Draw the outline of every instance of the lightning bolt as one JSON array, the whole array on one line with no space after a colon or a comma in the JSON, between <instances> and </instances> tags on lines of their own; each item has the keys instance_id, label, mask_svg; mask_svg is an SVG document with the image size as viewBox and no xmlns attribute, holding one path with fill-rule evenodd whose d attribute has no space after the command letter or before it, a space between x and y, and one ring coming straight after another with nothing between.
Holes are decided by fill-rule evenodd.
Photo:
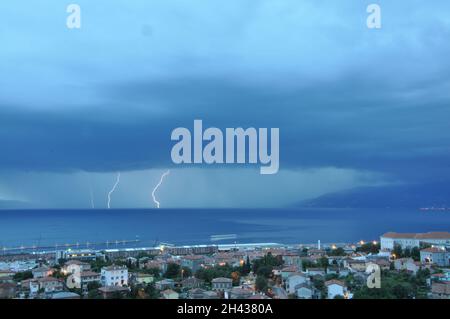
<instances>
[{"instance_id":1,"label":"lightning bolt","mask_svg":"<svg viewBox=\"0 0 450 319\"><path fill-rule=\"evenodd\" d=\"M91 183L89 188L90 194L90 198L91 208L95 208L94 199L93 189Z\"/></svg>"},{"instance_id":2,"label":"lightning bolt","mask_svg":"<svg viewBox=\"0 0 450 319\"><path fill-rule=\"evenodd\" d=\"M159 181L159 182L155 187L152 192L152 195L153 201L156 205L157 208L160 208L160 202L156 199L155 194L157 190L161 185L164 179L168 174L169 176L170 170L167 170L167 171L163 173Z\"/></svg>"},{"instance_id":3,"label":"lightning bolt","mask_svg":"<svg viewBox=\"0 0 450 319\"><path fill-rule=\"evenodd\" d=\"M110 208L111 196L113 192L114 192L120 181L120 172L118 172L115 184L114 184L113 188L109 191L108 196L108 200L107 205L108 209Z\"/></svg>"}]
</instances>

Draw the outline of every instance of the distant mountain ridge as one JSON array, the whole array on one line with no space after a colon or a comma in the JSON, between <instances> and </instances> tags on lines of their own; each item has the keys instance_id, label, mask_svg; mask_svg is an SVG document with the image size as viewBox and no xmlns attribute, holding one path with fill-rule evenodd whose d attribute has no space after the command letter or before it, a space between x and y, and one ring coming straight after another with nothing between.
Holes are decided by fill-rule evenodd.
<instances>
[{"instance_id":1,"label":"distant mountain ridge","mask_svg":"<svg viewBox=\"0 0 450 319\"><path fill-rule=\"evenodd\" d=\"M397 208L445 207L450 207L450 182L445 181L425 184L403 185L396 185L369 187L362 187L323 195L313 199L305 200L299 202L294 205L295 207L354 208L384 208L388 207Z\"/></svg>"}]
</instances>

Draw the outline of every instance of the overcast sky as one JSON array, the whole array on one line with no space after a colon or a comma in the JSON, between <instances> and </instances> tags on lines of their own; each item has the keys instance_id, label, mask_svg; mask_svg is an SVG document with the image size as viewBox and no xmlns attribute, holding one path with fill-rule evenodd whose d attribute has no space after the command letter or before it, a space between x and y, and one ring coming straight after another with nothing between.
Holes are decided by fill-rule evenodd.
<instances>
[{"instance_id":1,"label":"overcast sky","mask_svg":"<svg viewBox=\"0 0 450 319\"><path fill-rule=\"evenodd\" d=\"M91 207L91 193L96 207L106 207L106 195L113 185L118 171L122 172L121 181L112 197L112 207L155 207L150 194L165 169L172 169L157 193L163 207L284 207L303 199L358 186L398 183L425 183L438 180L450 180L450 1L376 1L381 5L382 29L368 29L366 7L372 1L264 0L193 1L71 1L81 6L81 29L67 29L66 22L68 1L0 1L0 207ZM274 176L260 175L256 166L173 166L170 155L172 129L181 126L192 128L194 119L202 119L205 127L280 127L280 172Z\"/></svg>"}]
</instances>

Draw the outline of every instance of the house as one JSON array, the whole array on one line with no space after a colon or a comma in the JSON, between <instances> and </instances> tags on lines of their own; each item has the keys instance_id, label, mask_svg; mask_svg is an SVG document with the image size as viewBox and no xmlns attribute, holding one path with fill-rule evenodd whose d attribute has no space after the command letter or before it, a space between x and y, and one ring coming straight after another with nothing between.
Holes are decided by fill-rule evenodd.
<instances>
[{"instance_id":1,"label":"house","mask_svg":"<svg viewBox=\"0 0 450 319\"><path fill-rule=\"evenodd\" d=\"M439 282L433 282L431 288L431 294L433 299L450 299L450 281L441 281Z\"/></svg>"},{"instance_id":2,"label":"house","mask_svg":"<svg viewBox=\"0 0 450 319\"><path fill-rule=\"evenodd\" d=\"M366 269L366 262L365 260L355 259L347 258L349 259L344 260L344 266L348 268L350 271L355 272L364 272Z\"/></svg>"},{"instance_id":3,"label":"house","mask_svg":"<svg viewBox=\"0 0 450 319\"><path fill-rule=\"evenodd\" d=\"M420 263L414 262L415 261L411 258L399 258L394 261L394 268L399 271L405 270L414 273L412 274L416 274L417 272L421 267L420 268Z\"/></svg>"},{"instance_id":4,"label":"house","mask_svg":"<svg viewBox=\"0 0 450 319\"><path fill-rule=\"evenodd\" d=\"M334 279L325 282L325 285L327 289L327 293L328 299L333 299L337 296L341 296L343 297L347 296L347 289L344 282L339 280Z\"/></svg>"},{"instance_id":5,"label":"house","mask_svg":"<svg viewBox=\"0 0 450 319\"><path fill-rule=\"evenodd\" d=\"M12 283L0 283L0 299L10 299L15 297L16 293L16 284Z\"/></svg>"},{"instance_id":6,"label":"house","mask_svg":"<svg viewBox=\"0 0 450 319\"><path fill-rule=\"evenodd\" d=\"M327 256L329 266L330 265L341 266L343 265L343 261L345 257L346 256Z\"/></svg>"},{"instance_id":7,"label":"house","mask_svg":"<svg viewBox=\"0 0 450 319\"><path fill-rule=\"evenodd\" d=\"M231 289L232 287L232 279L228 278L220 277L219 278L215 278L211 281L212 285L212 290L219 291L226 291Z\"/></svg>"},{"instance_id":8,"label":"house","mask_svg":"<svg viewBox=\"0 0 450 319\"><path fill-rule=\"evenodd\" d=\"M299 268L296 266L289 266L281 269L281 277L283 281L284 283L290 275L294 274L299 272Z\"/></svg>"},{"instance_id":9,"label":"house","mask_svg":"<svg viewBox=\"0 0 450 319\"><path fill-rule=\"evenodd\" d=\"M374 260L371 262L379 266L381 270L389 270L390 268L390 261L384 258L379 258Z\"/></svg>"},{"instance_id":10,"label":"house","mask_svg":"<svg viewBox=\"0 0 450 319\"><path fill-rule=\"evenodd\" d=\"M308 268L307 267L306 272L309 276L325 276L325 269L323 268Z\"/></svg>"},{"instance_id":11,"label":"house","mask_svg":"<svg viewBox=\"0 0 450 319\"><path fill-rule=\"evenodd\" d=\"M164 279L160 281L157 281L155 284L155 288L159 290L173 289L175 287L175 283L173 279Z\"/></svg>"},{"instance_id":12,"label":"house","mask_svg":"<svg viewBox=\"0 0 450 319\"><path fill-rule=\"evenodd\" d=\"M300 270L302 267L302 260L298 253L289 252L285 252L287 253L282 254L282 259L284 263L285 266L295 266L299 268Z\"/></svg>"},{"instance_id":13,"label":"house","mask_svg":"<svg viewBox=\"0 0 450 319\"><path fill-rule=\"evenodd\" d=\"M205 294L206 290L199 288L195 288L188 291L188 298L191 299L205 299L204 296L204 292Z\"/></svg>"},{"instance_id":14,"label":"house","mask_svg":"<svg viewBox=\"0 0 450 319\"><path fill-rule=\"evenodd\" d=\"M431 248L422 249L420 252L420 260L422 263L431 264L435 264L441 267L445 267L450 266L450 252L445 249L437 247L429 247Z\"/></svg>"},{"instance_id":15,"label":"house","mask_svg":"<svg viewBox=\"0 0 450 319\"><path fill-rule=\"evenodd\" d=\"M204 260L203 256L197 255L187 255L189 256L184 256L181 261L181 266L184 267L190 268L192 271L194 273L201 268Z\"/></svg>"},{"instance_id":16,"label":"house","mask_svg":"<svg viewBox=\"0 0 450 319\"><path fill-rule=\"evenodd\" d=\"M161 273L165 272L167 268L167 266L165 262L160 260L148 260L143 266L143 268L148 269L158 269L160 272Z\"/></svg>"},{"instance_id":17,"label":"house","mask_svg":"<svg viewBox=\"0 0 450 319\"><path fill-rule=\"evenodd\" d=\"M46 293L51 293L56 292L63 291L64 287L63 281L59 279L52 277L43 277L45 278L41 278L37 279L39 290L43 291Z\"/></svg>"},{"instance_id":18,"label":"house","mask_svg":"<svg viewBox=\"0 0 450 319\"><path fill-rule=\"evenodd\" d=\"M309 249L307 252L307 256L317 256L322 257L326 255L326 251L321 249L317 249L313 248L314 249Z\"/></svg>"},{"instance_id":19,"label":"house","mask_svg":"<svg viewBox=\"0 0 450 319\"><path fill-rule=\"evenodd\" d=\"M211 291L207 291L203 289L198 288L194 288L194 289L189 290L188 294L188 298L191 299L218 299L219 297L220 296L216 293L218 292Z\"/></svg>"},{"instance_id":20,"label":"house","mask_svg":"<svg viewBox=\"0 0 450 319\"><path fill-rule=\"evenodd\" d=\"M126 266L120 266L112 265L114 266L103 267L101 270L101 281L104 287L105 286L127 286L128 284L128 270Z\"/></svg>"},{"instance_id":21,"label":"house","mask_svg":"<svg viewBox=\"0 0 450 319\"><path fill-rule=\"evenodd\" d=\"M163 299L179 299L179 294L175 291L171 289L167 289L161 292L161 294Z\"/></svg>"},{"instance_id":22,"label":"house","mask_svg":"<svg viewBox=\"0 0 450 319\"><path fill-rule=\"evenodd\" d=\"M314 292L313 288L309 285L305 283L303 283L296 286L295 287L295 293L298 299L313 299Z\"/></svg>"},{"instance_id":23,"label":"house","mask_svg":"<svg viewBox=\"0 0 450 319\"><path fill-rule=\"evenodd\" d=\"M287 278L286 283L286 290L289 294L293 294L297 291L295 287L301 284L304 284L309 283L310 280L308 276L302 273L293 273Z\"/></svg>"},{"instance_id":24,"label":"house","mask_svg":"<svg viewBox=\"0 0 450 319\"><path fill-rule=\"evenodd\" d=\"M403 249L407 248L420 247L420 244L423 243L435 245L450 245L450 232L439 232L417 233L401 233L389 232L384 234L380 238L381 250L393 250L396 245L398 245Z\"/></svg>"},{"instance_id":25,"label":"house","mask_svg":"<svg viewBox=\"0 0 450 319\"><path fill-rule=\"evenodd\" d=\"M76 288L77 289L87 289L88 284L91 283L96 282L100 282L101 280L101 275L98 273L90 271L83 271L81 272L76 272L68 276L66 283L67 287L70 289Z\"/></svg>"},{"instance_id":26,"label":"house","mask_svg":"<svg viewBox=\"0 0 450 319\"><path fill-rule=\"evenodd\" d=\"M152 274L140 273L135 273L134 275L133 273L133 278L136 284L149 284L153 282L154 281L154 277Z\"/></svg>"},{"instance_id":27,"label":"house","mask_svg":"<svg viewBox=\"0 0 450 319\"><path fill-rule=\"evenodd\" d=\"M125 287L119 286L105 286L107 287L102 287L98 288L98 290L101 295L104 299L109 299L120 298L126 296L129 291L129 289Z\"/></svg>"},{"instance_id":28,"label":"house","mask_svg":"<svg viewBox=\"0 0 450 319\"><path fill-rule=\"evenodd\" d=\"M4 278L5 277L13 277L15 274L15 272L10 270L0 270L0 279Z\"/></svg>"},{"instance_id":29,"label":"house","mask_svg":"<svg viewBox=\"0 0 450 319\"><path fill-rule=\"evenodd\" d=\"M328 268L327 266L326 273L328 275L335 275L339 274L339 267L335 266L329 266Z\"/></svg>"},{"instance_id":30,"label":"house","mask_svg":"<svg viewBox=\"0 0 450 319\"><path fill-rule=\"evenodd\" d=\"M288 299L288 295L285 289L284 288L275 286L276 287L272 287L272 291L273 299Z\"/></svg>"},{"instance_id":31,"label":"house","mask_svg":"<svg viewBox=\"0 0 450 319\"><path fill-rule=\"evenodd\" d=\"M67 275L70 274L79 273L83 271L89 271L91 268L90 264L76 260L71 260L67 262L66 262L63 267L62 270L63 273Z\"/></svg>"},{"instance_id":32,"label":"house","mask_svg":"<svg viewBox=\"0 0 450 319\"><path fill-rule=\"evenodd\" d=\"M0 283L15 283L14 277L12 276L2 276L4 277L0 277Z\"/></svg>"},{"instance_id":33,"label":"house","mask_svg":"<svg viewBox=\"0 0 450 319\"><path fill-rule=\"evenodd\" d=\"M181 281L181 286L186 289L200 288L200 287L204 286L204 280L199 279L194 277L190 277Z\"/></svg>"},{"instance_id":34,"label":"house","mask_svg":"<svg viewBox=\"0 0 450 319\"><path fill-rule=\"evenodd\" d=\"M254 291L250 289L246 288L238 287L233 287L230 292L229 297L230 295L229 299L247 299L251 296L253 295Z\"/></svg>"},{"instance_id":35,"label":"house","mask_svg":"<svg viewBox=\"0 0 450 319\"><path fill-rule=\"evenodd\" d=\"M42 278L50 276L53 274L53 270L46 266L42 266L42 267L35 268L31 270L32 272L33 278L38 279L38 278Z\"/></svg>"}]
</instances>

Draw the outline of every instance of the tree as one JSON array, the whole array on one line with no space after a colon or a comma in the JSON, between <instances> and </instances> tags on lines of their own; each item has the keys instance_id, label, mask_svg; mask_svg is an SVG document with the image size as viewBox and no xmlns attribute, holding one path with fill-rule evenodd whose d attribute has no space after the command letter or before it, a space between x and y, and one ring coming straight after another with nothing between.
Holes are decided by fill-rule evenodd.
<instances>
[{"instance_id":1,"label":"tree","mask_svg":"<svg viewBox=\"0 0 450 319\"><path fill-rule=\"evenodd\" d=\"M31 271L26 271L24 272L19 272L15 274L14 275L13 279L18 282L28 279L34 278L33 277L33 275Z\"/></svg>"},{"instance_id":2,"label":"tree","mask_svg":"<svg viewBox=\"0 0 450 319\"><path fill-rule=\"evenodd\" d=\"M160 294L158 290L157 290L153 284L148 284L144 289L145 293L147 294L147 298L152 299L158 299Z\"/></svg>"},{"instance_id":3,"label":"tree","mask_svg":"<svg viewBox=\"0 0 450 319\"><path fill-rule=\"evenodd\" d=\"M192 276L192 272L191 268L187 267L182 267L181 269L183 276L181 277L186 278L187 278Z\"/></svg>"},{"instance_id":4,"label":"tree","mask_svg":"<svg viewBox=\"0 0 450 319\"><path fill-rule=\"evenodd\" d=\"M332 251L332 255L335 256L345 256L346 254L343 248L341 247L339 247L337 248Z\"/></svg>"},{"instance_id":5,"label":"tree","mask_svg":"<svg viewBox=\"0 0 450 319\"><path fill-rule=\"evenodd\" d=\"M268 281L265 277L261 276L257 276L255 283L255 287L258 291L265 292L267 291L268 285Z\"/></svg>"},{"instance_id":6,"label":"tree","mask_svg":"<svg viewBox=\"0 0 450 319\"><path fill-rule=\"evenodd\" d=\"M146 269L142 272L147 273L153 275L155 277L159 277L161 273L160 269L155 267L150 268Z\"/></svg>"},{"instance_id":7,"label":"tree","mask_svg":"<svg viewBox=\"0 0 450 319\"><path fill-rule=\"evenodd\" d=\"M401 258L403 255L403 251L401 247L401 246L396 244L393 249L392 252L395 256L395 258Z\"/></svg>"},{"instance_id":8,"label":"tree","mask_svg":"<svg viewBox=\"0 0 450 319\"><path fill-rule=\"evenodd\" d=\"M258 276L262 276L268 278L270 277L272 273L273 267L271 266L262 265L257 269L256 274Z\"/></svg>"},{"instance_id":9,"label":"tree","mask_svg":"<svg viewBox=\"0 0 450 319\"><path fill-rule=\"evenodd\" d=\"M273 268L282 265L283 263L281 256L274 257L271 253L267 253L263 258L255 260L253 263L253 272L258 275L262 275L266 277L268 277L271 275Z\"/></svg>"},{"instance_id":10,"label":"tree","mask_svg":"<svg viewBox=\"0 0 450 319\"><path fill-rule=\"evenodd\" d=\"M380 243L375 243L369 242L362 245L356 249L357 252L361 252L368 253L377 254L381 248Z\"/></svg>"},{"instance_id":11,"label":"tree","mask_svg":"<svg viewBox=\"0 0 450 319\"><path fill-rule=\"evenodd\" d=\"M181 269L180 265L174 263L170 263L167 265L167 269L164 275L164 277L173 279L176 278L180 277L181 273Z\"/></svg>"},{"instance_id":12,"label":"tree","mask_svg":"<svg viewBox=\"0 0 450 319\"><path fill-rule=\"evenodd\" d=\"M248 275L250 273L251 269L251 265L250 260L248 255L245 262L244 260L244 262L241 268L241 275Z\"/></svg>"}]
</instances>

